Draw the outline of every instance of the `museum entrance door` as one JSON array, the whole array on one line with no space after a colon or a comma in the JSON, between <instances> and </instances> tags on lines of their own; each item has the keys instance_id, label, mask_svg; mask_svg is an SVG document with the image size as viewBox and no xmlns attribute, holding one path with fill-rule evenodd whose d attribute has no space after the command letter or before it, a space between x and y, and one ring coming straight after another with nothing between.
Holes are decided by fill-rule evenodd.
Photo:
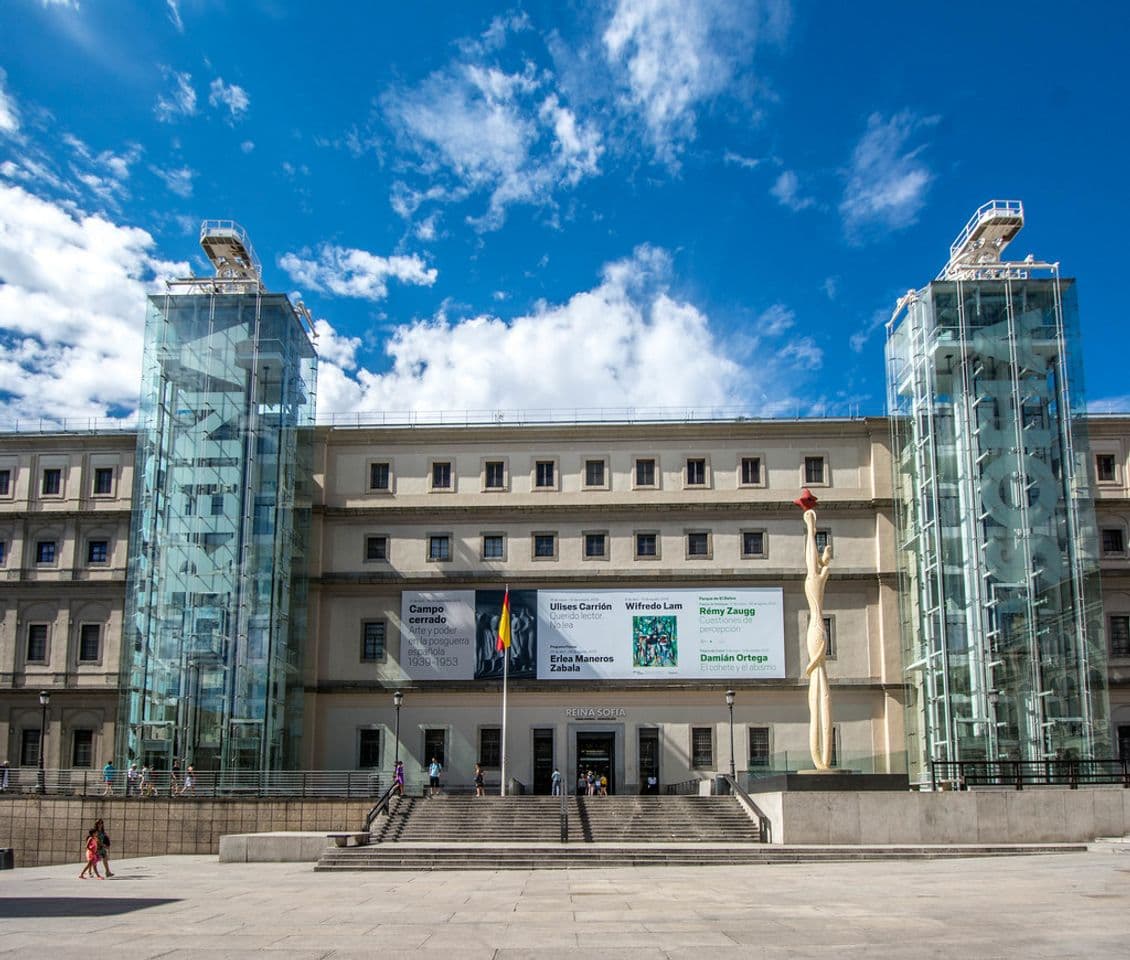
<instances>
[{"instance_id":1,"label":"museum entrance door","mask_svg":"<svg viewBox=\"0 0 1130 960\"><path fill-rule=\"evenodd\" d=\"M614 780L615 768L615 734L611 732L601 733L577 732L576 737L576 752L579 771L586 772L591 769L598 780L602 776L607 778L609 795L616 793Z\"/></svg>"},{"instance_id":2,"label":"museum entrance door","mask_svg":"<svg viewBox=\"0 0 1130 960\"><path fill-rule=\"evenodd\" d=\"M552 774L554 767L554 730L550 728L533 730L533 793L546 795L551 793L552 785Z\"/></svg>"}]
</instances>

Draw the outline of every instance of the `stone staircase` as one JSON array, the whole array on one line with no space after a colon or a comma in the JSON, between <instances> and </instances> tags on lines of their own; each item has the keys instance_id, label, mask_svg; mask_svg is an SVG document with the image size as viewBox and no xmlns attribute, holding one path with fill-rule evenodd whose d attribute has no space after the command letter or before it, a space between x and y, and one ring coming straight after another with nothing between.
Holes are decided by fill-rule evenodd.
<instances>
[{"instance_id":1,"label":"stone staircase","mask_svg":"<svg viewBox=\"0 0 1130 960\"><path fill-rule=\"evenodd\" d=\"M570 840L601 843L712 843L745 844L760 842L759 828L734 797L657 796L570 797Z\"/></svg>"},{"instance_id":2,"label":"stone staircase","mask_svg":"<svg viewBox=\"0 0 1130 960\"><path fill-rule=\"evenodd\" d=\"M373 843L422 842L437 844L464 842L485 842L548 843L560 841L560 798L543 796L477 797L463 795L441 796L433 798L403 797L390 800L389 815L374 823Z\"/></svg>"}]
</instances>

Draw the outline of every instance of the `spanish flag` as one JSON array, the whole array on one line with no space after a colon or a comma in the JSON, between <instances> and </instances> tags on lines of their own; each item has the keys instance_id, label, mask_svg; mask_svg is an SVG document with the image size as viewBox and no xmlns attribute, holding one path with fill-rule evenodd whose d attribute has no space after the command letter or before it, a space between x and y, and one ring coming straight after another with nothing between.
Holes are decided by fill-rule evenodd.
<instances>
[{"instance_id":1,"label":"spanish flag","mask_svg":"<svg viewBox=\"0 0 1130 960\"><path fill-rule=\"evenodd\" d=\"M497 652L502 652L509 649L511 642L511 619L509 595L508 587L505 592L499 624L498 631L496 648Z\"/></svg>"}]
</instances>

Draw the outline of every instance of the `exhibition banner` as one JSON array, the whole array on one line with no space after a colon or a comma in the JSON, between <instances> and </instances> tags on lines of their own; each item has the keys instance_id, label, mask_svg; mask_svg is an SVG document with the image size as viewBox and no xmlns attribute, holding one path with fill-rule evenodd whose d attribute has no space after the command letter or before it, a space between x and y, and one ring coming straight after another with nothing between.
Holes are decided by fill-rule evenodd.
<instances>
[{"instance_id":1,"label":"exhibition banner","mask_svg":"<svg viewBox=\"0 0 1130 960\"><path fill-rule=\"evenodd\" d=\"M741 589L557 590L511 590L510 677L517 679L604 679L785 678L782 589L778 588ZM501 679L503 654L497 650L498 628L504 594L502 590L403 592L402 596L401 665L406 677L416 680Z\"/></svg>"}]
</instances>

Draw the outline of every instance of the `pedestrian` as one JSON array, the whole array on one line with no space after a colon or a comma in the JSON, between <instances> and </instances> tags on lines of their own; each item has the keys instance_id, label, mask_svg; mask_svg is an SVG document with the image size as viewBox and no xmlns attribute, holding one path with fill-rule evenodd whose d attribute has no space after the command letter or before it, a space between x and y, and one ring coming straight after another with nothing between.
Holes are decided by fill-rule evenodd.
<instances>
[{"instance_id":1,"label":"pedestrian","mask_svg":"<svg viewBox=\"0 0 1130 960\"><path fill-rule=\"evenodd\" d=\"M578 772L576 792L577 790L577 796L581 796L585 795L587 786L587 780L583 769L579 769Z\"/></svg>"},{"instance_id":2,"label":"pedestrian","mask_svg":"<svg viewBox=\"0 0 1130 960\"><path fill-rule=\"evenodd\" d=\"M603 797L607 797L608 793L607 789L608 779L606 775L601 775L599 778L599 796Z\"/></svg>"},{"instance_id":3,"label":"pedestrian","mask_svg":"<svg viewBox=\"0 0 1130 960\"><path fill-rule=\"evenodd\" d=\"M475 797L485 797L484 780L484 775L480 764L476 763L474 774Z\"/></svg>"},{"instance_id":4,"label":"pedestrian","mask_svg":"<svg viewBox=\"0 0 1130 960\"><path fill-rule=\"evenodd\" d=\"M180 792L181 788L180 765L179 760L174 759L170 773L169 792L170 798L177 796Z\"/></svg>"},{"instance_id":5,"label":"pedestrian","mask_svg":"<svg viewBox=\"0 0 1130 960\"><path fill-rule=\"evenodd\" d=\"M4 760L0 765L0 792L5 792L9 789L10 775L10 766L8 760Z\"/></svg>"},{"instance_id":6,"label":"pedestrian","mask_svg":"<svg viewBox=\"0 0 1130 960\"><path fill-rule=\"evenodd\" d=\"M103 796L108 796L112 794L114 780L116 773L112 760L107 760L102 772L104 785Z\"/></svg>"},{"instance_id":7,"label":"pedestrian","mask_svg":"<svg viewBox=\"0 0 1130 960\"><path fill-rule=\"evenodd\" d=\"M405 777L403 761L397 760L394 769L394 785L395 791L398 796L403 797L404 793Z\"/></svg>"},{"instance_id":8,"label":"pedestrian","mask_svg":"<svg viewBox=\"0 0 1130 960\"><path fill-rule=\"evenodd\" d=\"M88 832L85 847L85 862L81 872L77 877L81 879L95 876L102 878L97 869L98 859L98 844L97 833L95 829L91 828Z\"/></svg>"},{"instance_id":9,"label":"pedestrian","mask_svg":"<svg viewBox=\"0 0 1130 960\"><path fill-rule=\"evenodd\" d=\"M147 798L155 798L156 791L152 776L152 772L148 765L144 765L141 769L140 778L140 784L141 796Z\"/></svg>"},{"instance_id":10,"label":"pedestrian","mask_svg":"<svg viewBox=\"0 0 1130 960\"><path fill-rule=\"evenodd\" d=\"M136 762L132 762L129 767L126 774L126 796L140 796L140 774Z\"/></svg>"},{"instance_id":11,"label":"pedestrian","mask_svg":"<svg viewBox=\"0 0 1130 960\"><path fill-rule=\"evenodd\" d=\"M588 796L594 796L596 793L596 779L593 771L589 769L586 774L586 787Z\"/></svg>"},{"instance_id":12,"label":"pedestrian","mask_svg":"<svg viewBox=\"0 0 1130 960\"><path fill-rule=\"evenodd\" d=\"M110 838L106 832L103 819L98 819L95 823L93 828L98 842L97 851L98 857L101 861L105 869L106 878L114 876L110 869L109 849L111 844Z\"/></svg>"},{"instance_id":13,"label":"pedestrian","mask_svg":"<svg viewBox=\"0 0 1130 960\"><path fill-rule=\"evenodd\" d=\"M189 795L194 796L195 779L194 767L189 765L184 775L183 786L180 792L181 796Z\"/></svg>"},{"instance_id":14,"label":"pedestrian","mask_svg":"<svg viewBox=\"0 0 1130 960\"><path fill-rule=\"evenodd\" d=\"M551 780L551 796L560 796L562 793L562 776L558 768L555 766L552 773Z\"/></svg>"},{"instance_id":15,"label":"pedestrian","mask_svg":"<svg viewBox=\"0 0 1130 960\"><path fill-rule=\"evenodd\" d=\"M442 765L438 762L437 758L433 756L428 768L429 776L429 784L431 797L437 795L440 788L440 776L442 772Z\"/></svg>"}]
</instances>

